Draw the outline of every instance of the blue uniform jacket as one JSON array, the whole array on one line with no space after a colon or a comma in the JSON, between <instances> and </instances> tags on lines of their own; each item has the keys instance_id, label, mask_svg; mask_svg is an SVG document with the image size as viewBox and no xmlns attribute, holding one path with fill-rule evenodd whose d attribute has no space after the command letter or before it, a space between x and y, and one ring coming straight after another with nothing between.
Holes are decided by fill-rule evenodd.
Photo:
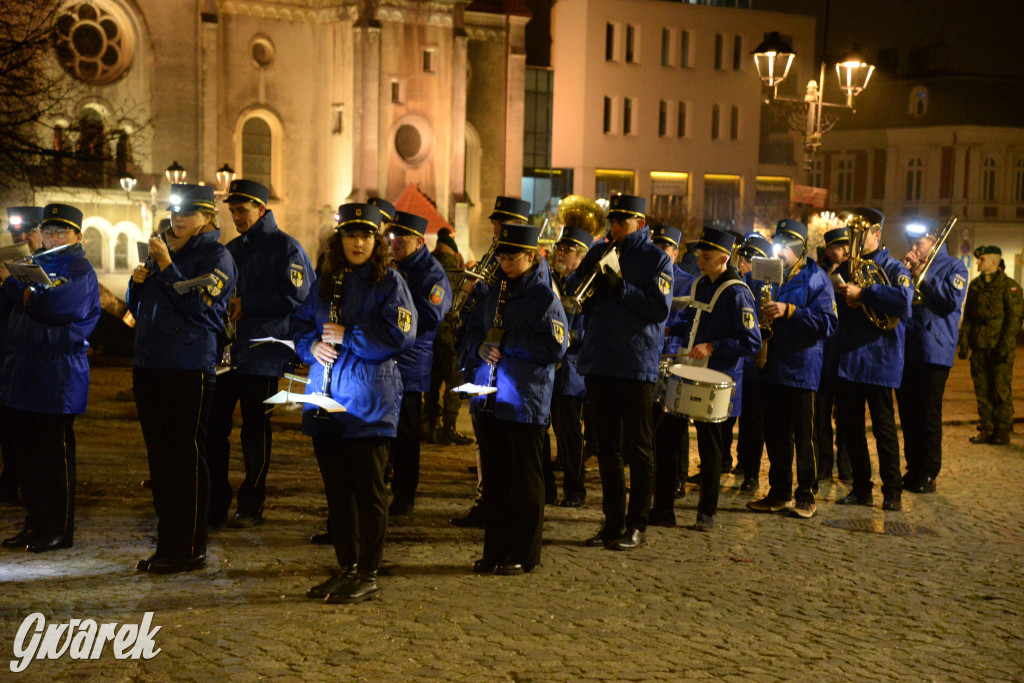
<instances>
[{"instance_id":1,"label":"blue uniform jacket","mask_svg":"<svg viewBox=\"0 0 1024 683\"><path fill-rule=\"evenodd\" d=\"M623 282L619 291L595 294L586 300L583 306L585 333L578 366L580 374L641 380L652 383L657 381L660 358L664 341L664 324L670 312L672 288L672 263L668 256L649 240L649 230L645 227L627 236L621 244L619 259ZM604 242L591 248L576 271L567 278L566 288L571 293L589 276L598 260L614 243Z\"/></svg>"},{"instance_id":2,"label":"blue uniform jacket","mask_svg":"<svg viewBox=\"0 0 1024 683\"><path fill-rule=\"evenodd\" d=\"M312 265L303 247L293 238L278 228L272 211L268 210L252 227L226 245L239 271L235 296L240 297L242 314L236 325L236 340L231 349L232 366L240 373L279 378L297 359L293 351L283 344L267 343L250 349L251 340L268 337L290 340L290 316L306 298L315 277Z\"/></svg>"},{"instance_id":3,"label":"blue uniform jacket","mask_svg":"<svg viewBox=\"0 0 1024 683\"><path fill-rule=\"evenodd\" d=\"M10 276L3 285L4 297L10 307L2 366L3 379L0 400L7 407L40 414L80 414L86 411L89 386L89 366L86 354L87 339L99 321L101 310L97 276L81 245L77 244L37 260L56 285L50 288L27 288Z\"/></svg>"},{"instance_id":4,"label":"blue uniform jacket","mask_svg":"<svg viewBox=\"0 0 1024 683\"><path fill-rule=\"evenodd\" d=\"M912 306L912 314L906 326L906 361L913 363L926 363L953 367L959 333L958 328L968 275L966 268L960 259L951 256L942 248L935 258L920 285L923 300L922 304Z\"/></svg>"},{"instance_id":5,"label":"blue uniform jacket","mask_svg":"<svg viewBox=\"0 0 1024 683\"><path fill-rule=\"evenodd\" d=\"M135 351L135 365L140 368L197 370L212 371L217 360L217 335L222 329L229 296L237 281L236 266L226 247L218 242L220 230L213 230L192 237L172 257L172 264L162 271L154 264L147 279L138 285L130 279L126 299L129 308L136 320ZM196 289L178 295L172 284L212 273L218 281L217 285Z\"/></svg>"},{"instance_id":6,"label":"blue uniform jacket","mask_svg":"<svg viewBox=\"0 0 1024 683\"><path fill-rule=\"evenodd\" d=\"M675 355L681 348L685 348L685 342L682 338L668 333L669 329L675 324L682 321L684 309L672 309L665 324L666 328L665 340L663 346L662 355ZM673 276L672 297L676 298L688 295L695 277L677 264L673 264Z\"/></svg>"},{"instance_id":7,"label":"blue uniform jacket","mask_svg":"<svg viewBox=\"0 0 1024 683\"><path fill-rule=\"evenodd\" d=\"M348 411L333 413L326 419L316 418L317 407L304 404L303 431L306 435L344 438L395 437L403 390L401 378L395 358L414 344L417 328L417 313L407 285L398 272L389 267L382 282L370 283L371 264L367 262L346 274L343 285L341 323L346 328L342 343L336 346L339 355L331 367L329 394ZM296 352L301 360L311 366L305 394L320 393L325 369L311 354L312 343L320 341L323 326L329 319L330 304L320 296L321 287L333 287L333 283L320 279L313 285L307 298L293 316L292 322Z\"/></svg>"},{"instance_id":8,"label":"blue uniform jacket","mask_svg":"<svg viewBox=\"0 0 1024 683\"><path fill-rule=\"evenodd\" d=\"M781 285L773 285L772 301L790 304L788 317L774 319L772 326L773 335L769 342L765 367L759 370L752 364L752 372L746 375L750 380L817 391L821 376L824 340L834 333L838 324L837 311L831 282L824 272L813 260L805 259L802 266ZM746 277L751 290L759 295L763 282L749 280L749 272Z\"/></svg>"},{"instance_id":9,"label":"blue uniform jacket","mask_svg":"<svg viewBox=\"0 0 1024 683\"><path fill-rule=\"evenodd\" d=\"M729 286L721 295L711 312L702 313L694 340L694 346L711 341L713 348L707 368L728 374L735 382L735 392L732 402L730 416L738 416L741 410L742 374L743 357L757 353L761 344L761 334L756 322L755 304L751 292L742 282L738 285ZM737 272L730 266L714 283L706 276L699 277L692 286L694 302L709 303L718 287L728 279L741 280ZM674 325L670 332L688 341L696 311L693 307L685 309L683 321Z\"/></svg>"},{"instance_id":10,"label":"blue uniform jacket","mask_svg":"<svg viewBox=\"0 0 1024 683\"><path fill-rule=\"evenodd\" d=\"M556 367L554 390L554 395L581 398L586 395L585 383L578 370L579 354L585 332L584 327L584 316L580 314L567 314L568 336L566 353ZM561 279L558 283L559 292L565 293L565 282Z\"/></svg>"},{"instance_id":11,"label":"blue uniform jacket","mask_svg":"<svg viewBox=\"0 0 1024 683\"><path fill-rule=\"evenodd\" d=\"M502 356L497 366L496 377L497 394L493 398L495 418L521 423L548 424L556 363L566 352L568 341L568 324L562 305L550 287L550 277L546 262L541 261L534 269L523 275L508 294L502 318L505 334L500 348ZM488 386L490 366L479 358L477 351L493 324L504 273L499 271L497 283L471 313L467 322L463 359L467 379L478 385ZM476 397L470 401L471 414L478 414L487 397Z\"/></svg>"},{"instance_id":12,"label":"blue uniform jacket","mask_svg":"<svg viewBox=\"0 0 1024 683\"><path fill-rule=\"evenodd\" d=\"M913 292L909 272L903 263L891 257L887 248L882 247L869 257L886 273L890 285L873 284L862 290L861 303L879 313L895 315L902 321L892 330L882 330L871 323L863 311L847 307L844 297L837 297L839 322L835 337L835 370L829 373L829 377L837 377L860 383L894 388L900 386L904 361L905 321L910 317ZM848 261L842 264L837 271L847 283L851 281Z\"/></svg>"},{"instance_id":13,"label":"blue uniform jacket","mask_svg":"<svg viewBox=\"0 0 1024 683\"><path fill-rule=\"evenodd\" d=\"M444 269L424 246L395 265L405 279L418 314L416 339L412 347L400 355L397 360L403 383L404 391L423 392L429 389L433 357L433 343L438 327L451 307L452 296L449 281Z\"/></svg>"}]
</instances>

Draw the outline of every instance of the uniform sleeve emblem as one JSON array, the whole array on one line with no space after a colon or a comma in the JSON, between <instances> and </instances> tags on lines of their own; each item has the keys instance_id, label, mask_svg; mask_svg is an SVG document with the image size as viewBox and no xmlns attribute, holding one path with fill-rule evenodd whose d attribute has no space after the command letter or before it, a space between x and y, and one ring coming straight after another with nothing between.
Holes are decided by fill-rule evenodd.
<instances>
[{"instance_id":1,"label":"uniform sleeve emblem","mask_svg":"<svg viewBox=\"0 0 1024 683\"><path fill-rule=\"evenodd\" d=\"M436 284L431 289L429 295L429 300L431 304L436 306L441 304L444 300L444 289L440 285Z\"/></svg>"},{"instance_id":2,"label":"uniform sleeve emblem","mask_svg":"<svg viewBox=\"0 0 1024 683\"><path fill-rule=\"evenodd\" d=\"M911 281L909 276L902 274L898 276L897 282L899 286L904 287L911 287Z\"/></svg>"},{"instance_id":3,"label":"uniform sleeve emblem","mask_svg":"<svg viewBox=\"0 0 1024 683\"><path fill-rule=\"evenodd\" d=\"M553 336L557 343L561 344L564 343L565 337L565 326L560 320L551 320Z\"/></svg>"},{"instance_id":4,"label":"uniform sleeve emblem","mask_svg":"<svg viewBox=\"0 0 1024 683\"><path fill-rule=\"evenodd\" d=\"M212 274L216 282L206 288L208 295L212 298L218 297L222 292L227 279L225 274L218 269L214 269Z\"/></svg>"},{"instance_id":5,"label":"uniform sleeve emblem","mask_svg":"<svg viewBox=\"0 0 1024 683\"><path fill-rule=\"evenodd\" d=\"M743 308L742 311L742 320L743 326L747 329L751 329L755 326L756 322L753 310L749 308Z\"/></svg>"},{"instance_id":6,"label":"uniform sleeve emblem","mask_svg":"<svg viewBox=\"0 0 1024 683\"><path fill-rule=\"evenodd\" d=\"M671 292L672 284L672 275L665 273L659 273L659 289L663 294L667 295Z\"/></svg>"},{"instance_id":7,"label":"uniform sleeve emblem","mask_svg":"<svg viewBox=\"0 0 1024 683\"><path fill-rule=\"evenodd\" d=\"M965 281L963 277L959 275L955 275L953 281L953 285L955 289L959 290L963 290L965 285Z\"/></svg>"},{"instance_id":8,"label":"uniform sleeve emblem","mask_svg":"<svg viewBox=\"0 0 1024 683\"><path fill-rule=\"evenodd\" d=\"M838 316L837 305L834 299L831 302L832 311L834 315Z\"/></svg>"},{"instance_id":9,"label":"uniform sleeve emblem","mask_svg":"<svg viewBox=\"0 0 1024 683\"><path fill-rule=\"evenodd\" d=\"M292 284L296 289L302 287L304 280L304 270L301 264L297 263L294 263L289 265L289 277Z\"/></svg>"},{"instance_id":10,"label":"uniform sleeve emblem","mask_svg":"<svg viewBox=\"0 0 1024 683\"><path fill-rule=\"evenodd\" d=\"M397 307L397 324L400 330L404 333L409 333L412 325L412 316L411 311L403 307Z\"/></svg>"}]
</instances>

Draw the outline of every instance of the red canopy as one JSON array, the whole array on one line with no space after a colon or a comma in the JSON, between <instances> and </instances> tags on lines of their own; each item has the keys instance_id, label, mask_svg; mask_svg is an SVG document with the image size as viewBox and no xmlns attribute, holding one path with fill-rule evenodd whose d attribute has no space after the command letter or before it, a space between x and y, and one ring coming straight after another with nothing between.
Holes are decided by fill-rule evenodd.
<instances>
[{"instance_id":1,"label":"red canopy","mask_svg":"<svg viewBox=\"0 0 1024 683\"><path fill-rule=\"evenodd\" d=\"M420 191L416 184L410 183L395 202L396 209L428 219L427 234L435 234L442 228L448 228L454 235L455 229L441 214L432 200Z\"/></svg>"}]
</instances>

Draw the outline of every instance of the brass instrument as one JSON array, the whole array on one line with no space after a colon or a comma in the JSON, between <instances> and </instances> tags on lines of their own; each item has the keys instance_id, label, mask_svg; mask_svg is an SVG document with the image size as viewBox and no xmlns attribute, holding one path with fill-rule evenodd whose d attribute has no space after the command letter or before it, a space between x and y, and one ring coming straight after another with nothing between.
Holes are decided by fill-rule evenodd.
<instances>
[{"instance_id":1,"label":"brass instrument","mask_svg":"<svg viewBox=\"0 0 1024 683\"><path fill-rule=\"evenodd\" d=\"M471 291L466 291L465 285L471 281L481 281L490 286L494 284L499 264L495 252L497 244L497 238L495 237L486 253L470 268L463 270L461 275L453 284L453 293L452 306L445 318L455 326L459 325L460 315L468 302Z\"/></svg>"},{"instance_id":2,"label":"brass instrument","mask_svg":"<svg viewBox=\"0 0 1024 683\"><path fill-rule=\"evenodd\" d=\"M605 232L607 221L605 212L597 201L578 195L569 195L562 199L558 208L558 216L563 225L584 230L596 239ZM588 276L572 293L560 298L567 314L581 313L583 302L593 294L592 286L603 267L613 260L617 262L618 248L614 247L607 250Z\"/></svg>"},{"instance_id":3,"label":"brass instrument","mask_svg":"<svg viewBox=\"0 0 1024 683\"><path fill-rule=\"evenodd\" d=\"M957 221L958 217L955 214L950 216L946 223L936 236L936 240L924 262L922 267L918 275L914 277L913 282L914 287L913 304L918 305L923 304L923 296L920 290L920 286L928 270L951 232Z\"/></svg>"},{"instance_id":4,"label":"brass instrument","mask_svg":"<svg viewBox=\"0 0 1024 683\"><path fill-rule=\"evenodd\" d=\"M872 227L869 221L854 213L849 218L847 225L850 229L850 255L848 260L850 276L853 284L862 289L874 284L880 284L884 286L892 286L886 274L873 260L862 258L865 232ZM880 313L859 303L856 307L860 308L871 323L882 330L891 330L896 328L900 321L896 315Z\"/></svg>"},{"instance_id":5,"label":"brass instrument","mask_svg":"<svg viewBox=\"0 0 1024 683\"><path fill-rule=\"evenodd\" d=\"M781 285L783 278L783 261L779 258L754 257L751 261L752 267L750 276L752 280L762 282L759 297L758 325L761 333L762 344L755 358L755 364L758 369L763 369L767 362L768 343L773 336L772 322L766 320L766 309L772 302L772 284Z\"/></svg>"}]
</instances>

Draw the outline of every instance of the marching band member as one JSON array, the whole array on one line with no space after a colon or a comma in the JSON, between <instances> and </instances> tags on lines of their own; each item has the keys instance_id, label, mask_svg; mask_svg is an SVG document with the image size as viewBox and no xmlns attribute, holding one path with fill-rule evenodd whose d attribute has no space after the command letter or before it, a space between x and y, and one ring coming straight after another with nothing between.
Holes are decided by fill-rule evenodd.
<instances>
[{"instance_id":1,"label":"marching band member","mask_svg":"<svg viewBox=\"0 0 1024 683\"><path fill-rule=\"evenodd\" d=\"M367 600L379 592L377 573L382 557L387 515L385 474L389 440L395 437L401 402L402 382L395 358L414 344L418 317L409 289L398 272L389 267L390 253L380 232L381 212L371 205L354 203L339 208L338 231L329 240L323 274L313 285L308 296L292 317L294 345L301 360L311 366L306 393L320 393L322 386L346 411L326 413L309 404L304 405L302 432L312 437L314 452L323 479L328 506L331 536L340 568L329 579L308 589L307 596L331 603L352 603Z\"/></svg>"},{"instance_id":2,"label":"marching band member","mask_svg":"<svg viewBox=\"0 0 1024 683\"><path fill-rule=\"evenodd\" d=\"M840 481L848 482L852 477L849 456L840 429L836 428L833 435L833 415L836 397L836 378L828 376L828 369L834 366L833 360L836 347L836 339L834 334L824 340L822 372L818 389L815 395L814 418L815 439L817 456L817 469L819 481L831 481L834 467L838 469L838 476ZM844 226L825 232L823 236L825 244L824 257L819 263L826 275L831 276L850 255L849 228ZM836 285L832 283L834 295Z\"/></svg>"},{"instance_id":3,"label":"marching band member","mask_svg":"<svg viewBox=\"0 0 1024 683\"><path fill-rule=\"evenodd\" d=\"M513 575L529 572L540 563L545 496L541 459L554 382L555 365L567 348L567 319L558 298L552 290L546 262L537 255L539 227L508 223L501 225L495 250L501 269L497 281L471 313L466 324L464 362L466 374L475 384L497 388L496 392L471 399L471 413L476 416L486 505L483 556L473 565L473 572Z\"/></svg>"},{"instance_id":4,"label":"marching band member","mask_svg":"<svg viewBox=\"0 0 1024 683\"><path fill-rule=\"evenodd\" d=\"M688 470L689 450L688 417L665 411L659 400L654 407L654 447L655 457L653 501L648 520L649 525L672 527L676 525L674 503L676 497L684 492L683 486ZM676 227L664 225L656 225L651 228L651 241L667 254L673 265L673 279L672 298L687 296L694 278L676 263L682 232ZM666 332L662 353L671 365L684 340ZM666 322L666 329L682 319L683 311L674 305Z\"/></svg>"},{"instance_id":5,"label":"marching band member","mask_svg":"<svg viewBox=\"0 0 1024 683\"><path fill-rule=\"evenodd\" d=\"M206 457L207 422L216 382L217 338L238 275L229 251L219 241L213 187L177 183L172 185L170 230L149 240L149 259L134 270L125 300L136 321L134 385L135 400L148 456L154 503L158 519L156 553L137 564L137 570L160 574L194 570L205 566L208 527L209 473ZM179 283L209 274L214 284L183 288Z\"/></svg>"},{"instance_id":6,"label":"marching band member","mask_svg":"<svg viewBox=\"0 0 1024 683\"><path fill-rule=\"evenodd\" d=\"M560 503L560 507L581 507L586 496L583 454L584 443L583 416L586 393L584 381L578 370L579 352L584 333L583 314L567 314L568 328L568 349L556 371L551 410L551 417L556 439L558 457L563 470L563 499ZM552 281L561 293L565 294L565 279L576 271L593 242L593 236L581 228L566 225L554 247Z\"/></svg>"},{"instance_id":7,"label":"marching band member","mask_svg":"<svg viewBox=\"0 0 1024 683\"><path fill-rule=\"evenodd\" d=\"M81 244L82 211L67 204L48 204L39 225L45 249L34 259L52 281L52 286L27 285L11 276L6 265L0 265L3 297L10 308L1 370L4 381L0 398L11 425L9 457L14 457L27 513L22 531L2 542L4 547L20 547L36 553L66 548L73 546L76 478L74 418L86 410L89 387L88 339L101 315L98 280Z\"/></svg>"},{"instance_id":8,"label":"marching band member","mask_svg":"<svg viewBox=\"0 0 1024 683\"><path fill-rule=\"evenodd\" d=\"M814 515L817 486L813 431L814 391L818 388L823 358L823 340L834 333L838 322L831 282L820 267L806 256L807 226L798 221L786 218L777 224L773 240L777 253L783 264L783 281L781 286L771 285L775 290L770 301L759 306L759 313L770 325L773 332L768 348L763 369L754 368L751 379L764 385L760 393L766 448L769 461L769 492L762 498L748 503L746 507L757 512L772 512L789 509L795 517L809 518ZM797 485L794 496L793 478L794 445L796 457ZM752 291L761 291L762 281L752 281Z\"/></svg>"},{"instance_id":9,"label":"marching band member","mask_svg":"<svg viewBox=\"0 0 1024 683\"><path fill-rule=\"evenodd\" d=\"M939 240L939 223L931 219L913 219L905 228L912 247L906 256L906 262L915 281L919 278L920 303L913 305L911 316L907 323L905 362L901 384L896 393L903 432L906 473L903 479L903 489L915 493L932 493L941 467L942 437L942 400L947 379L955 357L961 308L966 291L967 269L960 259L952 257L943 246L939 246L927 271L923 271L925 262Z\"/></svg>"},{"instance_id":10,"label":"marching band member","mask_svg":"<svg viewBox=\"0 0 1024 683\"><path fill-rule=\"evenodd\" d=\"M251 340L265 338L290 339L290 315L305 300L314 277L312 265L302 246L277 226L273 211L267 208L269 189L254 181L238 179L230 183L226 200L239 236L226 244L238 270L237 288L229 299L228 314L236 329L236 340L229 349L231 370L218 375L209 420L207 436L207 459L210 471L210 493L209 520L212 527L247 528L262 523L272 443L270 416L263 401L278 392L278 379L296 360L294 352L283 344L267 343L250 348ZM228 477L233 416L237 403L241 403L241 439L245 476L237 495L237 510L232 519L226 519L233 495Z\"/></svg>"},{"instance_id":11,"label":"marching band member","mask_svg":"<svg viewBox=\"0 0 1024 683\"><path fill-rule=\"evenodd\" d=\"M707 360L707 367L730 376L736 384L730 415L738 418L742 399L742 357L758 352L762 339L756 322L754 298L734 268L728 265L736 237L725 231L705 226L697 243L698 261L702 274L691 286L692 300L683 321L672 328L671 332L688 339L689 357L695 360ZM725 432L730 422L714 423L695 421L701 469L701 493L697 508L696 531L711 531L714 527L714 516L717 510L723 446L726 442Z\"/></svg>"},{"instance_id":12,"label":"marching band member","mask_svg":"<svg viewBox=\"0 0 1024 683\"><path fill-rule=\"evenodd\" d=\"M585 333L578 368L584 378L598 442L598 455L603 497L604 522L597 534L586 540L586 545L627 551L644 546L653 489L653 402L664 335L664 323L671 309L672 265L668 256L651 242L645 220L646 198L622 194L612 196L607 216L610 224L610 240L591 249L578 269L566 281L567 290L573 291L589 276L609 250L617 250L621 274L606 268L595 279L593 294L583 304ZM630 465L630 491L627 511L624 459Z\"/></svg>"},{"instance_id":13,"label":"marching band member","mask_svg":"<svg viewBox=\"0 0 1024 683\"><path fill-rule=\"evenodd\" d=\"M893 405L893 389L899 386L903 370L905 321L910 316L913 288L906 265L890 256L887 248L881 245L881 234L884 215L875 208L859 208L852 213L866 224L860 255L855 254L836 270L846 283L838 286L837 299L839 322L836 334L836 369L829 374L839 379L836 389L839 427L843 432L851 460L854 487L848 495L836 501L840 504L873 505L871 465L865 433L865 402L870 412L882 483L883 511L901 510L901 488L899 448ZM885 274L890 284L876 282L863 287L856 285L850 267L855 258L864 262L871 261ZM893 329L885 330L872 323L864 309L896 317L899 321Z\"/></svg>"},{"instance_id":14,"label":"marching band member","mask_svg":"<svg viewBox=\"0 0 1024 683\"><path fill-rule=\"evenodd\" d=\"M388 511L389 515L404 515L412 510L419 481L420 448L419 431L423 392L429 388L435 336L438 328L451 306L451 291L446 272L425 246L424 234L428 223L427 219L409 213L398 211L388 229L387 236L394 265L407 283L418 314L416 338L412 347L396 358L402 379L403 391L396 437L391 447L390 457L393 469L392 491L393 499Z\"/></svg>"},{"instance_id":15,"label":"marching band member","mask_svg":"<svg viewBox=\"0 0 1024 683\"><path fill-rule=\"evenodd\" d=\"M744 475L739 489L744 492L756 492L760 484L759 478L762 454L765 446L763 407L765 401L762 395L765 385L752 379L756 371L755 355L743 356L743 391L741 399L741 411L738 421L737 456L738 468ZM769 258L772 253L772 242L755 231L745 237L744 244L739 248L740 270L744 281L751 290L755 291L750 274L753 257Z\"/></svg>"}]
</instances>

